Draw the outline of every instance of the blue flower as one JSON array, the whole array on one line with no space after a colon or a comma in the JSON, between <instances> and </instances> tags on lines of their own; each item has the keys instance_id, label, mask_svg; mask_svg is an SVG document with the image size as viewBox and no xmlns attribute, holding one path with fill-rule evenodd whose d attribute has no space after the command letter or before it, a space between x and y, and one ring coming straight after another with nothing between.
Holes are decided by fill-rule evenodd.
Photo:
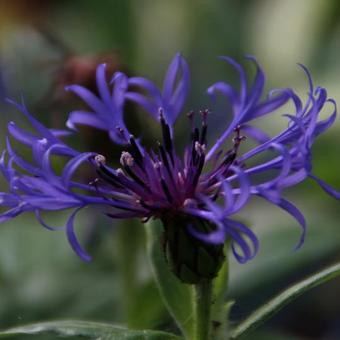
<instances>
[{"instance_id":1,"label":"blue flower","mask_svg":"<svg viewBox=\"0 0 340 340\"><path fill-rule=\"evenodd\" d=\"M234 215L241 212L253 196L258 196L286 211L296 219L302 230L298 248L304 241L306 223L303 215L293 204L284 198L284 190L310 178L316 181L327 192L339 200L340 193L313 174L311 147L316 137L327 130L334 122L336 115L336 105L333 99L329 99L324 88L314 86L308 70L301 65L309 81L308 99L304 103L293 90L288 88L271 90L264 98L265 75L254 57L246 57L256 67L256 75L250 85L244 68L230 57L220 58L236 69L240 77L240 87L236 88L225 82L217 82L208 88L207 92L213 101L218 94L225 98L226 107L220 116L232 116L231 123L225 126L223 133L208 147L208 110L187 113L190 128L189 140L182 153L177 151L174 145L174 130L176 119L183 110L190 86L189 68L184 58L178 54L171 63L166 74L162 91L150 80L139 77L129 77L119 72L114 74L109 84L106 78L105 65L99 65L97 71L97 84L99 97L79 85L71 85L66 88L82 98L89 107L89 111L72 111L66 125L72 130L76 130L76 125L81 124L107 131L113 142L126 146L120 157L121 168L113 168L107 165L105 156L91 152L79 153L60 139L71 132L47 129L28 112L24 104L14 104L29 120L36 133L28 133L11 122L8 127L7 150L3 153L0 164L2 173L9 185L8 193L1 193L1 205L8 209L0 216L2 222L27 211L33 211L41 224L52 229L41 218L41 211L72 209L65 227L70 244L83 260L91 259L78 242L73 229L74 219L79 210L90 205L103 205L108 208L107 215L113 218L141 218L144 222L151 218L158 218L163 221L183 216L187 224L183 226L193 237L207 244L220 245L229 239L234 256L241 264L254 257L260 245L253 230L235 219ZM159 125L162 132L162 141L152 150L147 150L128 130L124 122L124 106L128 102L133 102L150 114ZM286 109L287 128L272 137L251 123L256 119L271 114L278 109ZM94 169L93 182L85 183L74 177L77 170L83 163ZM10 138L27 146L32 150L32 161L25 160L14 148ZM66 164L61 174L56 174L51 165L51 160L56 157L66 159ZM320 113L327 104L334 110L327 119L320 120ZM210 224L209 232L200 229L192 222L198 219ZM240 152L240 145L248 151ZM257 144L252 143L248 143L248 138Z\"/></svg>"}]
</instances>

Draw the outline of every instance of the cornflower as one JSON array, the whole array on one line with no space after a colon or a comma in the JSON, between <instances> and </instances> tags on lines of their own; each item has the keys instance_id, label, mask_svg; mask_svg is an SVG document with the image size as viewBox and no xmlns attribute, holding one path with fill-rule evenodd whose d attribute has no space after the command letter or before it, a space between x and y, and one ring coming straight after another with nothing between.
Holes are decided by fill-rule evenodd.
<instances>
[{"instance_id":1,"label":"cornflower","mask_svg":"<svg viewBox=\"0 0 340 340\"><path fill-rule=\"evenodd\" d=\"M207 93L213 100L218 93L225 98L226 107L220 118L229 117L230 123L226 125L222 134L214 141L208 144L208 119L211 111L204 109L200 111L198 124L197 113L190 111L187 115L190 128L187 145L180 151L175 148L174 135L175 121L182 111L190 86L189 68L184 58L177 53L167 70L162 91L150 80L140 77L129 77L117 71L108 83L104 64L99 65L96 72L97 95L78 85L67 86L66 90L75 93L88 105L88 111L72 111L66 123L68 130L55 130L46 128L30 114L23 101L19 104L9 101L27 117L35 133L23 130L11 121L8 126L7 146L0 159L0 169L9 186L9 191L0 193L1 203L7 210L0 215L1 222L11 219L24 212L34 212L37 219L45 228L55 230L42 219L41 212L72 209L64 228L73 250L86 262L92 258L78 242L74 229L74 218L81 209L91 205L102 205L107 207L106 216L117 219L140 218L144 223L151 218L161 219L164 226L164 251L174 273L184 282L196 283L205 278L211 279L216 276L224 258L224 243L229 240L232 253L241 264L255 257L259 247L259 242L253 230L235 218L255 195L284 210L296 219L302 230L297 248L303 244L306 230L305 218L295 205L284 198L284 191L311 177L328 193L339 200L339 193L312 173L312 157L311 148L316 137L327 130L334 122L336 115L336 104L322 87L314 87L310 74L304 66L300 65L307 76L309 84L308 97L304 103L291 88L274 89L264 98L265 75L255 58L251 56L246 57L256 68L256 75L250 85L244 67L229 57L220 57L238 72L240 79L239 90L226 82L217 82L208 88ZM62 138L75 131L77 125L85 125L107 131L113 143L125 146L121 155L119 168L110 167L105 159L113 155L103 155L93 152L79 152L63 142ZM159 124L162 134L161 140L150 151L131 134L124 122L124 106L128 101L137 104ZM255 120L271 114L278 109L287 110L283 116L287 121L287 127L272 137L251 123ZM75 173L84 162L94 170L93 180L89 183L76 179ZM12 146L12 139L26 146L32 151L32 160L28 161ZM50 163L55 156L67 160L61 174L57 174ZM320 120L320 112L329 103L334 109L326 119ZM240 145L249 148L245 153L240 151Z\"/></svg>"}]
</instances>

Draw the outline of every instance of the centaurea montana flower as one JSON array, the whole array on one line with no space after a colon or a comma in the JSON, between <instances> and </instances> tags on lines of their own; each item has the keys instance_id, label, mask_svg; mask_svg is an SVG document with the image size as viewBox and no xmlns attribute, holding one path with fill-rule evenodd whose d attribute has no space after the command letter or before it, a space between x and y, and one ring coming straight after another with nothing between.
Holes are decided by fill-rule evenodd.
<instances>
[{"instance_id":1,"label":"centaurea montana flower","mask_svg":"<svg viewBox=\"0 0 340 340\"><path fill-rule=\"evenodd\" d=\"M332 126L336 116L336 106L334 100L328 98L325 88L314 86L308 70L301 65L309 81L308 100L304 103L292 89L287 88L270 91L267 97L263 98L265 75L254 57L246 57L257 68L253 82L249 86L246 72L242 66L229 57L220 57L236 69L240 77L240 88L236 89L226 82L218 82L208 88L207 93L213 98L218 94L224 96L229 105L224 115L232 115L231 121L222 134L209 148L207 142L208 110L200 110L201 124L199 128L195 126L195 112L189 112L188 117L191 125L190 142L184 149L184 155L180 156L174 145L174 126L177 118L182 111L190 87L189 70L186 60L178 53L171 63L166 74L162 91L150 80L140 77L128 77L120 72L115 73L108 84L104 64L98 66L96 75L98 91L97 95L78 85L67 86L66 90L74 92L88 105L89 111L72 111L66 124L69 129L76 130L76 125L81 124L107 131L114 144L127 145L120 158L121 168L114 168L107 165L105 157L94 152L81 153L66 145L60 138L72 131L58 131L47 129L30 114L24 104L14 104L30 121L35 133L26 132L11 122L8 126L9 136L32 149L33 161L29 162L14 150L9 137L0 164L2 174L9 184L9 193L1 193L1 205L9 208L0 217L1 222L31 210L43 226L53 229L44 222L41 216L42 211L72 209L65 228L70 245L82 259L87 261L91 258L78 242L74 230L74 219L77 212L88 205L104 205L111 209L105 213L110 217L119 219L140 218L145 221L151 218L162 219L169 255L175 274L186 282L195 283L200 276L212 278L216 275L223 259L223 244L229 239L233 254L239 262L243 263L254 257L258 250L259 243L254 231L238 220L233 216L242 210L252 196L258 196L286 211L295 218L302 228L302 232L298 247L304 242L306 223L303 215L294 205L283 197L283 191L309 178L316 180L326 192L339 199L340 193L312 174L312 161L311 148L315 138ZM133 102L149 113L160 126L162 133L162 140L154 150L147 150L129 131L124 122L124 106L126 102ZM253 120L268 115L285 106L287 102L293 103L294 111L284 114L289 126L277 135L270 137L265 132L251 124ZM87 163L97 174L90 184L74 179L74 174L82 163ZM188 244L199 249L197 254L208 268L196 263L193 268L183 253ZM52 156L66 158L68 162L59 176L50 165ZM258 143L244 154L240 153L240 144L247 144L246 137ZM334 107L328 118L320 120L320 112L328 102ZM267 160L248 167L246 162L259 155ZM226 147L226 142L231 139L231 147Z\"/></svg>"}]
</instances>

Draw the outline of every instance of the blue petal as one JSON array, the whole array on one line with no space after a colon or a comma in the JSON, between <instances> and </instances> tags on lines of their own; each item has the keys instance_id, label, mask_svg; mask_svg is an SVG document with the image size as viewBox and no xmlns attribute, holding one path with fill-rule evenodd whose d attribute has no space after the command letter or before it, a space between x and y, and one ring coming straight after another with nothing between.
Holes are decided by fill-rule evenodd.
<instances>
[{"instance_id":1,"label":"blue petal","mask_svg":"<svg viewBox=\"0 0 340 340\"><path fill-rule=\"evenodd\" d=\"M340 199L340 191L337 190L332 187L324 181L316 176L312 174L310 174L309 177L316 181L320 186L323 190L331 196L337 199Z\"/></svg>"},{"instance_id":2,"label":"blue petal","mask_svg":"<svg viewBox=\"0 0 340 340\"><path fill-rule=\"evenodd\" d=\"M74 219L76 215L82 207L81 207L77 209L76 209L70 216L67 222L66 227L66 231L67 237L71 246L76 253L83 261L88 262L92 260L92 258L81 246L78 241L74 231Z\"/></svg>"},{"instance_id":3,"label":"blue petal","mask_svg":"<svg viewBox=\"0 0 340 340\"><path fill-rule=\"evenodd\" d=\"M69 115L66 125L69 129L76 130L76 126L77 124L91 126L98 129L107 130L108 126L106 122L103 120L98 118L94 113L83 111L72 111Z\"/></svg>"}]
</instances>

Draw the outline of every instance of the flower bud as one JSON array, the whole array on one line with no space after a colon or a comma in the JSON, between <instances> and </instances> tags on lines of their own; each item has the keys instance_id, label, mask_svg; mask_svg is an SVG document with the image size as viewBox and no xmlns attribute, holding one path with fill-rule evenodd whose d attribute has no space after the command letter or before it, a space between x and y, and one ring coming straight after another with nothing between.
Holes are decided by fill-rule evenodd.
<instances>
[{"instance_id":1,"label":"flower bud","mask_svg":"<svg viewBox=\"0 0 340 340\"><path fill-rule=\"evenodd\" d=\"M164 248L165 256L169 264L172 271L183 283L196 284L205 279L212 279L217 276L225 258L223 248L223 244L216 245L200 241L191 234L187 227L189 224L200 232L207 233L214 231L215 227L214 225L202 219L182 214L183 215L169 216L161 219L163 220L165 241Z\"/></svg>"}]
</instances>

